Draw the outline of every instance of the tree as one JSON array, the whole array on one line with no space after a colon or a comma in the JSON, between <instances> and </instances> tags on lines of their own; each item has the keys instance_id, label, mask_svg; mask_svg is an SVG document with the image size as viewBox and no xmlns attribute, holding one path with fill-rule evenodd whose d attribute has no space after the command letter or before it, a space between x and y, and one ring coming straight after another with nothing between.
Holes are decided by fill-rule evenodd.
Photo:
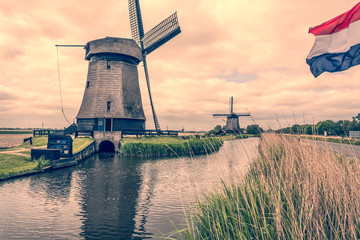
<instances>
[{"instance_id":1,"label":"tree","mask_svg":"<svg viewBox=\"0 0 360 240\"><path fill-rule=\"evenodd\" d=\"M248 134L255 134L255 135L259 134L263 132L263 129L256 124L251 125L247 126L246 130Z\"/></svg>"},{"instance_id":2,"label":"tree","mask_svg":"<svg viewBox=\"0 0 360 240\"><path fill-rule=\"evenodd\" d=\"M360 122L360 113L358 113L357 116L351 117L353 118L353 122L354 121Z\"/></svg>"},{"instance_id":3,"label":"tree","mask_svg":"<svg viewBox=\"0 0 360 240\"><path fill-rule=\"evenodd\" d=\"M315 127L315 132L312 125L308 124L300 125L296 124L290 127L283 128L275 131L279 133L292 134L298 134L296 133L303 134L322 134L326 131L328 135L344 136L348 136L350 131L360 131L360 113L356 114L358 115L352 117L352 120L339 120L337 123L331 120L321 121L317 123Z\"/></svg>"},{"instance_id":4,"label":"tree","mask_svg":"<svg viewBox=\"0 0 360 240\"><path fill-rule=\"evenodd\" d=\"M328 135L341 135L342 130L341 130L340 126L335 123L334 121L330 120L325 120L327 121L322 121L316 124L316 128L319 134L323 135L325 131L326 131Z\"/></svg>"},{"instance_id":5,"label":"tree","mask_svg":"<svg viewBox=\"0 0 360 240\"><path fill-rule=\"evenodd\" d=\"M222 129L224 130L225 128L225 126L217 125L214 127L215 128L211 130L206 133L207 136L214 135L217 133Z\"/></svg>"}]
</instances>

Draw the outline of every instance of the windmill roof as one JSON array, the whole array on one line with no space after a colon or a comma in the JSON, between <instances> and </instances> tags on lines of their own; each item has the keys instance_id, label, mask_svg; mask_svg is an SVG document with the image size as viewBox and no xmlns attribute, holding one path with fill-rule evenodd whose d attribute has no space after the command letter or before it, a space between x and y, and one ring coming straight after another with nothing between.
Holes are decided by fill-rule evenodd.
<instances>
[{"instance_id":1,"label":"windmill roof","mask_svg":"<svg viewBox=\"0 0 360 240\"><path fill-rule=\"evenodd\" d=\"M133 59L139 62L142 60L142 53L140 48L133 39L119 38L111 37L107 37L101 39L93 40L87 43L85 47L86 51L85 59L90 60L93 55L102 54L117 54L125 56Z\"/></svg>"}]
</instances>

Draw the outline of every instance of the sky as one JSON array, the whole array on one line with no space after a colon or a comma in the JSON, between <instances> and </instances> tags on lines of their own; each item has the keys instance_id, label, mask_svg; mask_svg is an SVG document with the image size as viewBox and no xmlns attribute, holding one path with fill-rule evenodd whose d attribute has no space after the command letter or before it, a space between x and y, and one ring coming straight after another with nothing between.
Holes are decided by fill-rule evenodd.
<instances>
[{"instance_id":1,"label":"sky","mask_svg":"<svg viewBox=\"0 0 360 240\"><path fill-rule=\"evenodd\" d=\"M314 36L308 33L309 28L320 24L352 8L358 2L353 0L296 0L140 0L145 33L177 10L182 33L147 56L152 95L157 115L162 129L208 130L219 124L225 126L225 119L213 118L212 113L229 113L229 97L234 96L234 112L250 112L252 117L240 117L241 128L255 123L266 129L276 129L297 124L311 123L326 120L349 120L360 112L360 65L339 73L325 73L314 79L305 60L314 42ZM59 65L58 69L56 44L85 44L90 41L108 36L112 37L131 38L127 0L31 0L0 0L0 127L29 127L62 128L69 125L62 116L59 84L62 92L64 114L70 121L74 120L80 107L86 83L88 63L84 58L86 51L82 48L58 48ZM148 130L154 128L142 63L138 65L140 87Z\"/></svg>"}]
</instances>

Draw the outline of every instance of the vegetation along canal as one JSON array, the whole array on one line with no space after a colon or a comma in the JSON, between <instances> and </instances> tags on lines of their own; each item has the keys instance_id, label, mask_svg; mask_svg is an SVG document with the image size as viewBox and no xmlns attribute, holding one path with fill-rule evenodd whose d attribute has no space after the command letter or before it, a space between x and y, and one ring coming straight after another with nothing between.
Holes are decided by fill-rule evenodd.
<instances>
[{"instance_id":1,"label":"vegetation along canal","mask_svg":"<svg viewBox=\"0 0 360 240\"><path fill-rule=\"evenodd\" d=\"M258 139L254 138L240 140L226 141L219 151L215 154L193 158L146 159L140 160L120 157L116 154L97 154L75 167L45 173L6 181L0 183L0 211L2 216L0 220L0 236L5 239L13 238L30 239L143 239L169 235L175 228L182 229L186 224L184 213L195 200L208 190L210 191L223 180L227 181L241 177L246 172L249 163L257 151Z\"/></svg>"}]
</instances>

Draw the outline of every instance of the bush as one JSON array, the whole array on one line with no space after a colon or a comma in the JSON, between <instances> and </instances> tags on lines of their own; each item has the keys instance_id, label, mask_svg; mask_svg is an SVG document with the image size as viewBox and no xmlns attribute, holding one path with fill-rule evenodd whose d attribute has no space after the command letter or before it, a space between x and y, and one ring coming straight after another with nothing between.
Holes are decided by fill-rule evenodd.
<instances>
[{"instance_id":1,"label":"bush","mask_svg":"<svg viewBox=\"0 0 360 240\"><path fill-rule=\"evenodd\" d=\"M264 132L262 128L258 125L256 124L251 125L247 126L246 130L247 132L247 134L251 134L258 135Z\"/></svg>"},{"instance_id":2,"label":"bush","mask_svg":"<svg viewBox=\"0 0 360 240\"><path fill-rule=\"evenodd\" d=\"M40 158L33 161L37 164L36 165L34 169L38 170L42 170L43 169L51 164L50 160L46 159L43 156Z\"/></svg>"}]
</instances>

